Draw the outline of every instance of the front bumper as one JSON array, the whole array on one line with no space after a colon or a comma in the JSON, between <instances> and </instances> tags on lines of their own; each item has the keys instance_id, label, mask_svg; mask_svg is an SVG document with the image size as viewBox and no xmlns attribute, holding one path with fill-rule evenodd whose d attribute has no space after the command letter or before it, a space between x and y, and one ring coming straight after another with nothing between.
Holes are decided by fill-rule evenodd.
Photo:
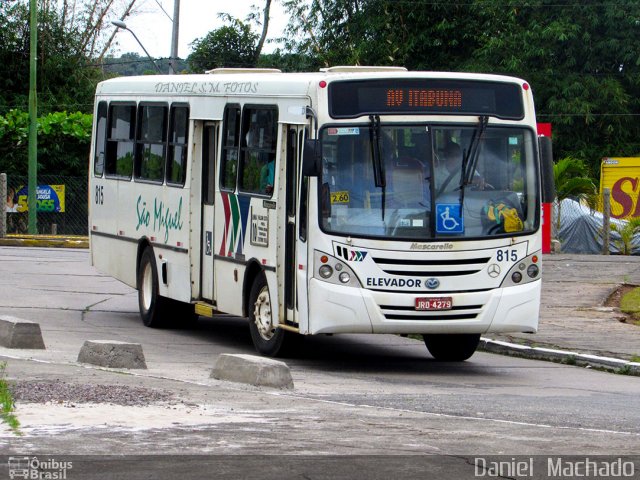
<instances>
[{"instance_id":1,"label":"front bumper","mask_svg":"<svg viewBox=\"0 0 640 480\"><path fill-rule=\"evenodd\" d=\"M309 333L393 333L398 334L409 333L441 333L536 332L538 327L541 280L521 285L484 291L459 293L387 293L333 284L312 279L309 285ZM416 297L437 297L452 296L453 309L444 311L415 311L415 301Z\"/></svg>"}]
</instances>

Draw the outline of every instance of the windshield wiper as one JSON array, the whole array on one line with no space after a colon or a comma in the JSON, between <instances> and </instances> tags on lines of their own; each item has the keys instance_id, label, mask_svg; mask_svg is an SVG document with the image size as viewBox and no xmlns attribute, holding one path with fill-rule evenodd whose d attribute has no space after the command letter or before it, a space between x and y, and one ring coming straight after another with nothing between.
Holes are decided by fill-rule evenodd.
<instances>
[{"instance_id":1,"label":"windshield wiper","mask_svg":"<svg viewBox=\"0 0 640 480\"><path fill-rule=\"evenodd\" d=\"M371 126L370 131L370 139L375 187L382 188L382 219L384 222L386 198L386 174L382 158L380 142L381 133L380 118L378 115L370 115Z\"/></svg>"},{"instance_id":2,"label":"windshield wiper","mask_svg":"<svg viewBox=\"0 0 640 480\"><path fill-rule=\"evenodd\" d=\"M473 182L473 177L474 177L479 156L479 147L483 136L486 130L488 124L489 118L488 116L480 116L478 125L473 133L469 147L463 156L462 165L462 171L460 177L460 183L459 187L460 193L460 205L462 206L464 202L465 187Z\"/></svg>"}]
</instances>

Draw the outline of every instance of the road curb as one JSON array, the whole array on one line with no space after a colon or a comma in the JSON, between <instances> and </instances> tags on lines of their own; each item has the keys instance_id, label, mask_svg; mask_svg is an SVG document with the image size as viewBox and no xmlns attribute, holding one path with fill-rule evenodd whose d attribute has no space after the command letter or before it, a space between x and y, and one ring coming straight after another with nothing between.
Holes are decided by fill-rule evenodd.
<instances>
[{"instance_id":1,"label":"road curb","mask_svg":"<svg viewBox=\"0 0 640 480\"><path fill-rule=\"evenodd\" d=\"M36 247L53 248L89 248L88 236L73 236L51 235L15 235L11 234L4 237L0 238L0 246Z\"/></svg>"},{"instance_id":2,"label":"road curb","mask_svg":"<svg viewBox=\"0 0 640 480\"><path fill-rule=\"evenodd\" d=\"M124 342L109 340L86 340L79 353L77 361L83 363L110 368L141 369L147 369L144 355L141 344Z\"/></svg>"},{"instance_id":3,"label":"road curb","mask_svg":"<svg viewBox=\"0 0 640 480\"><path fill-rule=\"evenodd\" d=\"M288 365L286 363L272 359L253 355L239 354L220 354L216 360L212 371L210 377L215 379L266 387L290 389L294 388L293 382Z\"/></svg>"},{"instance_id":4,"label":"road curb","mask_svg":"<svg viewBox=\"0 0 640 480\"><path fill-rule=\"evenodd\" d=\"M39 323L34 322L10 316L0 315L0 345L7 348L18 349L46 349L43 339Z\"/></svg>"},{"instance_id":5,"label":"road curb","mask_svg":"<svg viewBox=\"0 0 640 480\"><path fill-rule=\"evenodd\" d=\"M529 359L548 361L565 364L598 369L616 373L638 376L640 376L640 363L614 358L594 355L562 350L539 347L534 347L495 340L482 337L478 349L487 352Z\"/></svg>"}]
</instances>

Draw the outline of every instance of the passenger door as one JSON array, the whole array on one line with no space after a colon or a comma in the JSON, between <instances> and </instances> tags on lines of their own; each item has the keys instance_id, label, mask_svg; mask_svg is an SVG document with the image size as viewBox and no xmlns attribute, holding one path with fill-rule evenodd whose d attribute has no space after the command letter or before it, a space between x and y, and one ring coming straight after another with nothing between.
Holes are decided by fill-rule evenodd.
<instances>
[{"instance_id":1,"label":"passenger door","mask_svg":"<svg viewBox=\"0 0 640 480\"><path fill-rule=\"evenodd\" d=\"M213 122L205 122L202 131L201 163L202 167L202 204L201 227L201 298L206 300L213 301L214 291L214 203L216 179L215 175L219 133L217 124Z\"/></svg>"},{"instance_id":2,"label":"passenger door","mask_svg":"<svg viewBox=\"0 0 640 480\"><path fill-rule=\"evenodd\" d=\"M286 324L292 327L297 327L299 322L299 299L302 294L300 287L306 293L306 281L299 285L298 274L301 265L306 265L306 244L300 240L298 233L300 187L301 177L301 149L304 137L304 127L297 125L287 125L286 130L286 140L284 164L286 181L281 183L280 197L285 201L279 202L278 208L281 212L278 216L282 224L278 231L284 233L284 238L278 241L278 247L279 283L283 288L279 290L279 305L283 306L283 311L280 317L286 319Z\"/></svg>"}]
</instances>

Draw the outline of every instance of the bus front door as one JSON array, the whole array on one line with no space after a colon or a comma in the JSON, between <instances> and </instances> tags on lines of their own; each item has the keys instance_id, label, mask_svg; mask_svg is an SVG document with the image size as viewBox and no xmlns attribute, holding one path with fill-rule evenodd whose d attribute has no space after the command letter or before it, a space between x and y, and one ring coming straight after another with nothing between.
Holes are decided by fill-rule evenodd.
<instances>
[{"instance_id":1,"label":"bus front door","mask_svg":"<svg viewBox=\"0 0 640 480\"><path fill-rule=\"evenodd\" d=\"M286 135L285 182L279 193L284 194L285 201L281 203L284 210L284 215L279 215L283 223L284 241L278 242L279 265L284 265L279 274L279 282L284 288L279 291L279 303L282 307L280 318L286 320L286 325L295 329L300 327L299 311L302 306L298 303L306 297L300 289L306 290L306 281L299 282L300 265L306 265L306 246L300 244L298 232L300 184L301 149L304 142L304 126L290 125L286 127ZM300 333L304 333L303 328Z\"/></svg>"},{"instance_id":2,"label":"bus front door","mask_svg":"<svg viewBox=\"0 0 640 480\"><path fill-rule=\"evenodd\" d=\"M215 163L218 133L216 124L212 122L205 122L202 129L201 161L202 169L202 206L201 229L201 264L200 297L205 300L213 302L214 282L214 205L215 183Z\"/></svg>"}]
</instances>

